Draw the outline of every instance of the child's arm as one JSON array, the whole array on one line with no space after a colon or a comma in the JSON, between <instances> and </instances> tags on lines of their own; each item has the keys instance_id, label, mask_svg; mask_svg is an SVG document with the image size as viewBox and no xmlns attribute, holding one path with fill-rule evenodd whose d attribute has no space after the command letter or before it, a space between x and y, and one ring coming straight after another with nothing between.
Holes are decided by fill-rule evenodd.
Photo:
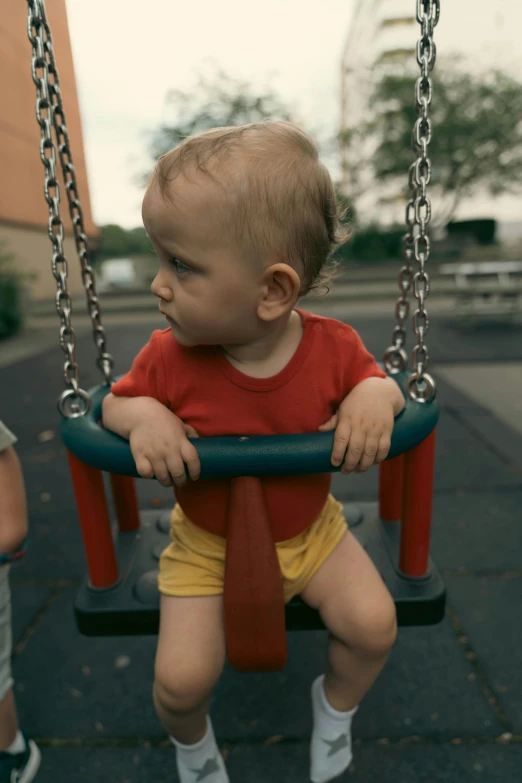
<instances>
[{"instance_id":1,"label":"child's arm","mask_svg":"<svg viewBox=\"0 0 522 783\"><path fill-rule=\"evenodd\" d=\"M22 544L28 533L27 506L25 490L22 471L19 459L13 446L10 446L0 452L0 553L9 554L16 551Z\"/></svg>"},{"instance_id":2,"label":"child's arm","mask_svg":"<svg viewBox=\"0 0 522 783\"><path fill-rule=\"evenodd\" d=\"M145 417L161 416L167 410L163 404L154 398L145 396L137 397L120 397L110 393L103 399L102 410L103 426L129 441L131 432L140 421Z\"/></svg>"},{"instance_id":3,"label":"child's arm","mask_svg":"<svg viewBox=\"0 0 522 783\"><path fill-rule=\"evenodd\" d=\"M330 420L319 428L322 432L336 428L332 456L332 464L338 466L343 462L342 473L364 472L374 465L384 461L389 451L394 419L405 407L404 397L397 383L391 378L369 377L360 382L347 396L340 405L339 409Z\"/></svg>"},{"instance_id":4,"label":"child's arm","mask_svg":"<svg viewBox=\"0 0 522 783\"><path fill-rule=\"evenodd\" d=\"M129 441L130 446L139 475L144 478L156 478L163 486L182 485L186 483L185 463L189 470L190 477L195 480L199 477L200 465L197 451L187 438L199 437L196 430L183 422L162 403L151 397L121 397L109 393L103 401L102 414L104 426Z\"/></svg>"}]
</instances>

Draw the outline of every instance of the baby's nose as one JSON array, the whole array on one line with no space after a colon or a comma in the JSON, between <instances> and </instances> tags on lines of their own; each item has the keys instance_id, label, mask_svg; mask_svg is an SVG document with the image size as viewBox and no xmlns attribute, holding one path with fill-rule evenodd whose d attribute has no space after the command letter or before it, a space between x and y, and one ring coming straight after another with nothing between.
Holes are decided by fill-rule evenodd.
<instances>
[{"instance_id":1,"label":"baby's nose","mask_svg":"<svg viewBox=\"0 0 522 783\"><path fill-rule=\"evenodd\" d=\"M151 292L157 297L166 301L172 301L172 292L170 288L164 285L162 285L155 279L151 285Z\"/></svg>"}]
</instances>

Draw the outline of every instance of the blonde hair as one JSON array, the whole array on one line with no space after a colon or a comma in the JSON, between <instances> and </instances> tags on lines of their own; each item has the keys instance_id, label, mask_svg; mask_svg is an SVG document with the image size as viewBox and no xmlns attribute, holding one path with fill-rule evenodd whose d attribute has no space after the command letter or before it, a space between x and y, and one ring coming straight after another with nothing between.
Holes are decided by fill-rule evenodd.
<instances>
[{"instance_id":1,"label":"blonde hair","mask_svg":"<svg viewBox=\"0 0 522 783\"><path fill-rule=\"evenodd\" d=\"M164 197L168 195L168 184L190 165L212 177L217 172L223 186L223 174L232 189L233 202L231 226L243 250L259 257L274 251L282 254L286 262L295 267L296 262L302 261L305 275L301 282L300 297L323 288L327 293L333 279L338 276L339 263L332 260L332 253L351 236L341 224L343 218L332 181L327 169L319 160L317 148L309 135L290 122L266 120L241 126L219 127L189 137L158 160L151 180L157 182ZM225 160L234 164L229 167L221 166Z\"/></svg>"}]
</instances>

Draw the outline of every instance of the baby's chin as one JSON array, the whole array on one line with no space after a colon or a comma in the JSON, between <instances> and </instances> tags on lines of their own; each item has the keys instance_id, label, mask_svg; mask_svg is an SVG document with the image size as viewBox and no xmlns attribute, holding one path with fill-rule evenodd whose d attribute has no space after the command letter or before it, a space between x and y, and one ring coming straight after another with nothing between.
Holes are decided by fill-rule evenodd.
<instances>
[{"instance_id":1,"label":"baby's chin","mask_svg":"<svg viewBox=\"0 0 522 783\"><path fill-rule=\"evenodd\" d=\"M171 324L171 332L176 341L181 345L185 347L196 347L202 345L202 342L199 340L189 336L176 324Z\"/></svg>"},{"instance_id":2,"label":"baby's chin","mask_svg":"<svg viewBox=\"0 0 522 783\"><path fill-rule=\"evenodd\" d=\"M169 324L171 329L171 333L179 344L185 347L192 347L215 346L221 344L216 341L216 334L214 333L193 335L188 332L176 322L169 318Z\"/></svg>"},{"instance_id":3,"label":"baby's chin","mask_svg":"<svg viewBox=\"0 0 522 783\"><path fill-rule=\"evenodd\" d=\"M193 340L189 338L174 327L171 327L171 331L173 336L177 342L181 345L185 347L195 347L201 344L197 341Z\"/></svg>"}]
</instances>

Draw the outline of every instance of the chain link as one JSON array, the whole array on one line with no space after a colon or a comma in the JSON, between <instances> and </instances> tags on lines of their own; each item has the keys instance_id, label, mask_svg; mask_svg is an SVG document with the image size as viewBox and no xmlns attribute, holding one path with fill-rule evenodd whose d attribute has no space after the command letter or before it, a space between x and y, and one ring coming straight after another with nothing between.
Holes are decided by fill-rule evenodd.
<instances>
[{"instance_id":1,"label":"chain link","mask_svg":"<svg viewBox=\"0 0 522 783\"><path fill-rule=\"evenodd\" d=\"M407 232L403 239L402 248L405 264L400 270L398 282L400 291L395 310L397 322L392 335L392 345L385 351L384 364L389 373L404 372L408 363L404 348L406 337L404 323L409 314L409 292L412 288L418 304L412 318L413 330L418 339L412 353L413 372L407 382L408 395L414 400L427 401L433 397L436 390L434 380L426 372L429 360L425 338L429 328L429 319L425 304L430 288L429 278L425 268L430 252L430 240L427 232L431 217L431 203L427 194L427 187L431 179L431 163L427 153L433 132L428 110L432 100L432 84L430 76L436 62L436 48L432 33L440 17L440 0L417 0L416 16L421 28L421 36L417 44L416 54L421 73L415 84L415 101L418 114L412 133L412 147L418 158L410 166L408 177L410 194L406 209ZM417 271L413 273L412 264L415 260Z\"/></svg>"},{"instance_id":2,"label":"chain link","mask_svg":"<svg viewBox=\"0 0 522 783\"><path fill-rule=\"evenodd\" d=\"M28 0L28 36L32 46L32 75L36 88L36 114L41 133L40 154L45 170L44 191L49 210L48 231L53 247L52 270L57 283L56 307L61 320L60 343L66 357L64 368L65 382L68 389L61 395L58 405L62 415L72 417L85 414L89 408L89 397L79 386L78 366L75 359L75 335L71 322L72 302L67 284L68 266L64 251L64 228L60 213L60 189L56 168L56 150L51 131L54 127L76 245L81 265L89 312L93 326L93 335L98 354L97 364L104 377L105 383L111 384L114 361L106 349L106 341L90 258L88 241L84 226L83 213L79 198L76 179L55 59L51 32L46 17L44 0Z\"/></svg>"}]
</instances>

